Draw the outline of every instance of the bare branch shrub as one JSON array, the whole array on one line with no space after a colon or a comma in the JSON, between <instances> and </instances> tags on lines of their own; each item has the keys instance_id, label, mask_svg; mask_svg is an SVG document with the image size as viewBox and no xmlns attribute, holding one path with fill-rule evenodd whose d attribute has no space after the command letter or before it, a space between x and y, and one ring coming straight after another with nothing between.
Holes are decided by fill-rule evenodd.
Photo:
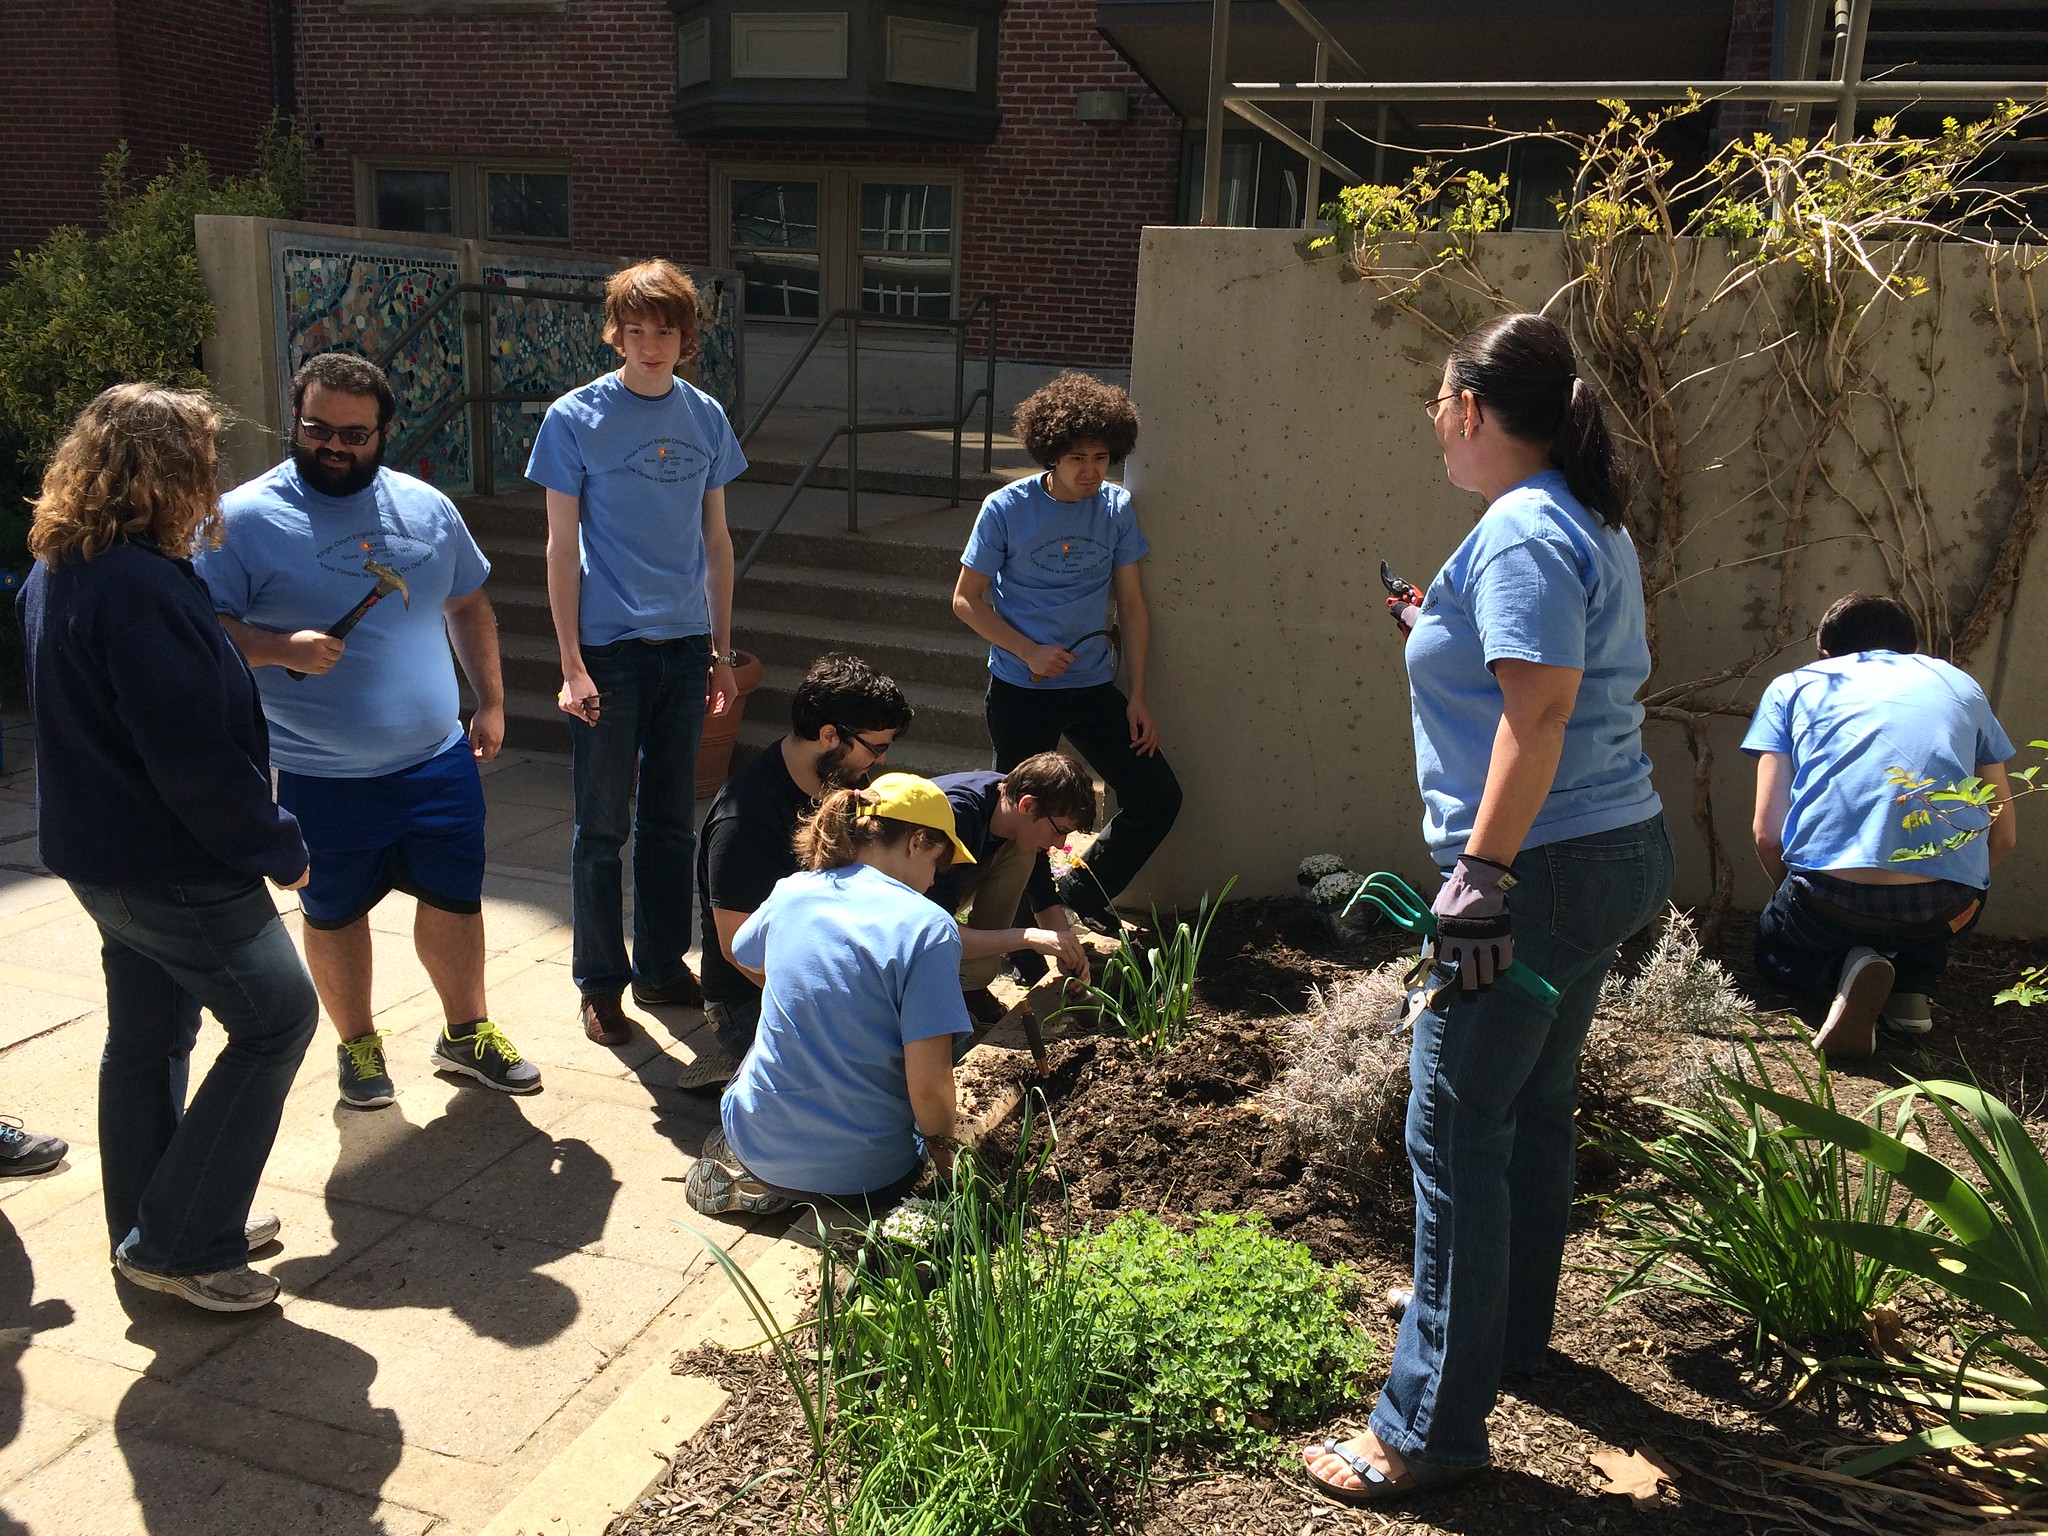
<instances>
[{"instance_id":1,"label":"bare branch shrub","mask_svg":"<svg viewBox=\"0 0 2048 1536\"><path fill-rule=\"evenodd\" d=\"M1755 1007L1737 988L1731 975L1721 963L1705 954L1691 918L1675 906L1670 906L1655 945L1634 974L1626 977L1611 972L1603 983L1598 1012L1618 1027L1652 1029L1678 1034L1730 1038L1737 1034Z\"/></svg>"}]
</instances>

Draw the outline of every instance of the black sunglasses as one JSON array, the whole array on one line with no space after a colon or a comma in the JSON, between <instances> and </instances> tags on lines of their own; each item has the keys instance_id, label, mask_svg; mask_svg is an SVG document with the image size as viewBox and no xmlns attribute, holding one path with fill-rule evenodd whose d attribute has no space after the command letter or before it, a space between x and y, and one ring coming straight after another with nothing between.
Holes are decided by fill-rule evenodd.
<instances>
[{"instance_id":1,"label":"black sunglasses","mask_svg":"<svg viewBox=\"0 0 2048 1536\"><path fill-rule=\"evenodd\" d=\"M308 440L316 444L324 444L335 438L348 447L366 446L381 429L358 427L335 427L322 423L309 421L302 417L297 419L298 428Z\"/></svg>"}]
</instances>

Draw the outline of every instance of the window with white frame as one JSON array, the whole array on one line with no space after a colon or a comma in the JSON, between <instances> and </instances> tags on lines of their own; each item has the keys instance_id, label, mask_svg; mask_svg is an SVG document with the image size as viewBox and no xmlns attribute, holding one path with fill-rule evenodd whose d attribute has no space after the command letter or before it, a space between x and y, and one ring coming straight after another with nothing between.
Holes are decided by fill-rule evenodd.
<instances>
[{"instance_id":1,"label":"window with white frame","mask_svg":"<svg viewBox=\"0 0 2048 1536\"><path fill-rule=\"evenodd\" d=\"M568 245L573 238L569 173L566 166L417 157L367 160L358 164L358 218L366 226L385 229L450 234L511 242Z\"/></svg>"},{"instance_id":2,"label":"window with white frame","mask_svg":"<svg viewBox=\"0 0 2048 1536\"><path fill-rule=\"evenodd\" d=\"M738 169L721 173L714 181L723 247L716 259L742 272L744 312L752 318L813 320L834 309L856 308L879 317L948 318L956 311L959 248L957 179L928 172L841 170L757 173Z\"/></svg>"}]
</instances>

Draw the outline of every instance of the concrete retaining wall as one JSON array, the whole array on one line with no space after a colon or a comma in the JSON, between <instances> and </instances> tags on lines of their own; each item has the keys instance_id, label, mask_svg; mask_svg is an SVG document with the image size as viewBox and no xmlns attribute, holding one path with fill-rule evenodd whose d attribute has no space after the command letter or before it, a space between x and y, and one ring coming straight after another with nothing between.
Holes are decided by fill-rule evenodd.
<instances>
[{"instance_id":1,"label":"concrete retaining wall","mask_svg":"<svg viewBox=\"0 0 2048 1536\"><path fill-rule=\"evenodd\" d=\"M1376 575L1380 559L1424 586L1482 511L1477 499L1450 486L1422 409L1441 374L1443 351L1330 261L1303 262L1288 232L1164 227L1146 232L1131 383L1145 422L1127 477L1154 551L1144 570L1155 623L1152 701L1188 800L1182 823L1133 896L1186 902L1237 874L1240 894L1292 891L1294 865L1307 852L1338 851L1360 869L1393 868L1431 890L1435 879L1422 844L1405 674ZM1938 295L1904 311L1873 354L1892 389L1927 411L1917 431L1917 456L1951 592L1974 591L2015 500L2011 426L2019 395L1984 314L1982 258L1958 246L1941 252ZM1757 492L1752 410L1724 411L1724 467L1692 477L1683 585L1660 598L1665 651L1654 686L1687 680L1750 652L1776 612L1779 537ZM2038 543L2023 569L2016 603L1970 663L2017 742L2048 734L2048 579ZM1885 585L1877 546L1839 506L1816 521L1799 570L1803 633L1840 592ZM1737 904L1754 908L1768 895L1748 839L1754 770L1737 749L1745 721L1728 717L1712 726L1714 815L1738 870ZM1984 927L2000 934L2040 934L2048 925L2048 836L2020 805L2021 849L2001 871ZM1680 852L1679 900L1705 900L1708 861L1691 821L1692 764L1678 729L1652 722L1645 735ZM1490 236L1484 263L1516 301L1538 308L1563 279L1558 236ZM1752 705L1769 677L1813 658L1810 642L1798 641L1729 694Z\"/></svg>"}]
</instances>

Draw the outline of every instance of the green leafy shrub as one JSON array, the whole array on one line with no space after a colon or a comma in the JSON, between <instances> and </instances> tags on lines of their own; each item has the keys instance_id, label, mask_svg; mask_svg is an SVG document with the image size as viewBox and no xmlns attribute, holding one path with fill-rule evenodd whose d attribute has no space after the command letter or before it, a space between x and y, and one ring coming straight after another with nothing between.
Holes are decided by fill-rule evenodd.
<instances>
[{"instance_id":1,"label":"green leafy shrub","mask_svg":"<svg viewBox=\"0 0 2048 1536\"><path fill-rule=\"evenodd\" d=\"M1835 1120L1872 1129L1836 1111L1826 1066L1810 1046L1764 1048L1749 1038L1728 1064L1715 1066L1685 1106L1652 1100L1671 1128L1651 1142L1611 1129L1604 1139L1618 1158L1658 1176L1651 1192L1617 1202L1609 1214L1609 1236L1632 1266L1613 1284L1608 1301L1656 1286L1707 1299L1754 1320L1759 1352L1769 1340L1796 1354L1857 1348L1876 1309L1896 1294L1906 1278L1887 1261L1859 1254L1837 1234L1840 1224L1887 1221L1896 1184L1892 1172L1854 1159L1843 1142L1807 1136L1783 1106L1815 1105Z\"/></svg>"},{"instance_id":2,"label":"green leafy shrub","mask_svg":"<svg viewBox=\"0 0 2048 1536\"><path fill-rule=\"evenodd\" d=\"M1106 958L1098 983L1081 990L1082 1006L1095 1008L1103 1019L1149 1050L1170 1050L1187 1035L1193 1003L1193 988L1208 935L1220 905L1236 882L1233 876L1213 903L1205 893L1193 923L1178 921L1168 933L1154 908L1153 927L1159 942L1147 944L1126 924L1118 948Z\"/></svg>"},{"instance_id":3,"label":"green leafy shrub","mask_svg":"<svg viewBox=\"0 0 2048 1536\"><path fill-rule=\"evenodd\" d=\"M1132 1212L1077 1244L1073 1274L1086 1301L1099 1309L1107 1341L1106 1368L1130 1383L1132 1407L1148 1419L1161 1444L1252 1462L1271 1452L1277 1427L1312 1420L1351 1397L1372 1354L1371 1341L1345 1311L1358 1277L1346 1267L1323 1269L1300 1244L1276 1238L1259 1217L1208 1215L1192 1233L1178 1233L1147 1213Z\"/></svg>"},{"instance_id":4,"label":"green leafy shrub","mask_svg":"<svg viewBox=\"0 0 2048 1536\"><path fill-rule=\"evenodd\" d=\"M72 226L57 228L36 251L17 254L15 275L0 291L0 411L17 454L34 476L83 406L112 383L145 380L182 387L204 386L197 350L214 325L214 311L198 269L193 220L199 214L296 215L303 176L303 145L295 131L272 122L259 146L258 168L252 176L216 179L205 158L188 148L139 189L131 185L129 152L124 142L103 163L101 198L105 230L96 235Z\"/></svg>"}]
</instances>

